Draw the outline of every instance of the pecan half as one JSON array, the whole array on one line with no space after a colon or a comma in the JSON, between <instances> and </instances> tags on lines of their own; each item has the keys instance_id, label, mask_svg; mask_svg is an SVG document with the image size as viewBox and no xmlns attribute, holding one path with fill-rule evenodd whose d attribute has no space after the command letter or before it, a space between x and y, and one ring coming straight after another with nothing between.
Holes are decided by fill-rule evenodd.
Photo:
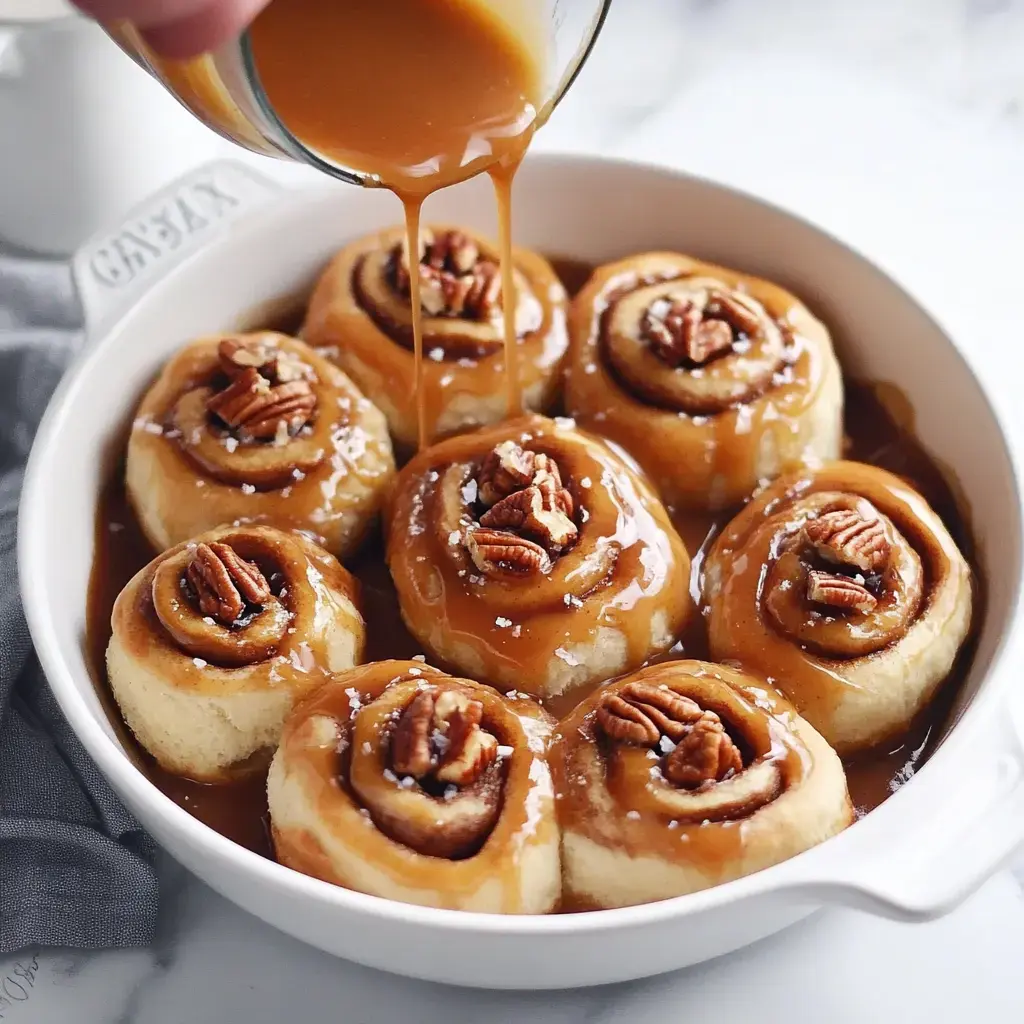
<instances>
[{"instance_id":1,"label":"pecan half","mask_svg":"<svg viewBox=\"0 0 1024 1024\"><path fill-rule=\"evenodd\" d=\"M523 448L514 441L508 440L499 444L485 456L477 478L479 501L486 506L490 506L512 493L528 486L533 482L536 454Z\"/></svg>"},{"instance_id":2,"label":"pecan half","mask_svg":"<svg viewBox=\"0 0 1024 1024\"><path fill-rule=\"evenodd\" d=\"M491 260L483 259L475 242L461 231L449 231L435 237L429 232L424 232L420 248L420 278L421 306L429 315L483 319L491 316L500 304L501 278L499 267ZM410 291L409 262L404 246L399 246L393 257L395 286L406 296Z\"/></svg>"},{"instance_id":3,"label":"pecan half","mask_svg":"<svg viewBox=\"0 0 1024 1024\"><path fill-rule=\"evenodd\" d=\"M560 498L563 493L568 497L568 492L555 490L552 486L543 487L532 485L500 500L481 516L480 523L483 527L512 531L538 542L552 555L562 552L574 543L578 534L576 525L564 510L566 503ZM572 504L569 497L568 506Z\"/></svg>"},{"instance_id":4,"label":"pecan half","mask_svg":"<svg viewBox=\"0 0 1024 1024\"><path fill-rule=\"evenodd\" d=\"M607 694L597 711L597 724L610 739L623 743L641 746L656 746L664 735L677 742L685 735L689 725L701 717L701 709L694 701L669 689L645 683L628 683L619 691Z\"/></svg>"},{"instance_id":5,"label":"pecan half","mask_svg":"<svg viewBox=\"0 0 1024 1024\"><path fill-rule=\"evenodd\" d=\"M465 787L477 781L497 759L498 742L493 735L481 728L483 704L455 691L445 691L439 695L433 689L420 691L402 714L391 736L391 766L396 773L422 780L432 777L441 783Z\"/></svg>"},{"instance_id":6,"label":"pecan half","mask_svg":"<svg viewBox=\"0 0 1024 1024\"><path fill-rule=\"evenodd\" d=\"M867 614L877 606L877 598L862 584L847 576L836 575L816 570L809 570L808 575L806 592L808 600L844 611L854 611Z\"/></svg>"},{"instance_id":7,"label":"pecan half","mask_svg":"<svg viewBox=\"0 0 1024 1024\"><path fill-rule=\"evenodd\" d=\"M715 290L699 290L689 296L663 297L654 301L643 314L640 326L641 335L659 358L673 368L683 365L699 366L730 350L739 338L756 335L760 329L759 317L742 296Z\"/></svg>"},{"instance_id":8,"label":"pecan half","mask_svg":"<svg viewBox=\"0 0 1024 1024\"><path fill-rule=\"evenodd\" d=\"M682 788L692 789L723 780L732 774L742 771L743 765L740 753L725 729L720 719L714 712L704 711L698 720L687 727L686 733L663 763L662 773L669 782Z\"/></svg>"},{"instance_id":9,"label":"pecan half","mask_svg":"<svg viewBox=\"0 0 1024 1024\"><path fill-rule=\"evenodd\" d=\"M314 376L311 368L295 355L257 337L225 338L218 345L218 359L222 370L232 381L249 369L255 369L271 383L281 384L301 380L310 380Z\"/></svg>"},{"instance_id":10,"label":"pecan half","mask_svg":"<svg viewBox=\"0 0 1024 1024\"><path fill-rule=\"evenodd\" d=\"M272 596L269 584L256 564L245 560L227 543L199 543L186 569L186 577L202 613L229 627L241 617L247 606L261 606Z\"/></svg>"},{"instance_id":11,"label":"pecan half","mask_svg":"<svg viewBox=\"0 0 1024 1024\"><path fill-rule=\"evenodd\" d=\"M317 395L307 380L297 380L272 386L268 380L254 367L247 367L226 388L209 397L206 408L231 428L248 437L259 440L279 439L283 432L292 435L308 422L317 405Z\"/></svg>"},{"instance_id":12,"label":"pecan half","mask_svg":"<svg viewBox=\"0 0 1024 1024\"><path fill-rule=\"evenodd\" d=\"M496 577L520 578L538 573L548 573L552 567L550 557L542 546L511 532L480 527L466 532L465 545L470 556L477 568L486 575Z\"/></svg>"},{"instance_id":13,"label":"pecan half","mask_svg":"<svg viewBox=\"0 0 1024 1024\"><path fill-rule=\"evenodd\" d=\"M822 558L835 564L854 567L865 573L874 573L883 570L889 563L891 556L891 545L881 518L866 516L857 510L843 509L825 513L804 523L803 533L807 543Z\"/></svg>"}]
</instances>

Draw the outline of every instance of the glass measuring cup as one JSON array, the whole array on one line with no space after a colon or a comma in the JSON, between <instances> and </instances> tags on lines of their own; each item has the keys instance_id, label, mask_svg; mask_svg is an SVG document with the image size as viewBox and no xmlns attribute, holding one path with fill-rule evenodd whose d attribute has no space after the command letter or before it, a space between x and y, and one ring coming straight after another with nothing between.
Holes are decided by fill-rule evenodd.
<instances>
[{"instance_id":1,"label":"glass measuring cup","mask_svg":"<svg viewBox=\"0 0 1024 1024\"><path fill-rule=\"evenodd\" d=\"M249 32L214 52L188 61L170 61L155 54L131 24L108 26L108 33L126 52L198 118L222 136L254 152L307 164L349 183L371 187L385 184L377 176L339 163L310 147L293 134L278 116L261 83ZM591 51L612 0L476 0L500 16L514 9L517 20L531 25L530 41L545 48L545 91L536 121L542 124L572 84Z\"/></svg>"}]
</instances>

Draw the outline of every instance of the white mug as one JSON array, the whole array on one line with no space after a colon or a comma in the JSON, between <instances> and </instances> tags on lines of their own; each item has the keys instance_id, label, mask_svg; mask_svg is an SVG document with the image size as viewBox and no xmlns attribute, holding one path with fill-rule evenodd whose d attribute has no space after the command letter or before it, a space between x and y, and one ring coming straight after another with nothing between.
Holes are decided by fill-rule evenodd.
<instances>
[{"instance_id":1,"label":"white mug","mask_svg":"<svg viewBox=\"0 0 1024 1024\"><path fill-rule=\"evenodd\" d=\"M101 227L114 223L143 198L197 164L225 154L231 147L190 115L110 41L98 26L76 15L63 0L0 0L0 244L54 256L69 255Z\"/></svg>"}]
</instances>

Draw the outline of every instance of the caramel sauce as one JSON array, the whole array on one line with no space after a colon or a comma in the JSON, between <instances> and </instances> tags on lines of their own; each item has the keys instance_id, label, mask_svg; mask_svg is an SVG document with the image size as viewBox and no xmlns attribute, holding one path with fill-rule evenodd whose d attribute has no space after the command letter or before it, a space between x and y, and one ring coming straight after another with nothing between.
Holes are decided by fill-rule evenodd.
<instances>
[{"instance_id":1,"label":"caramel sauce","mask_svg":"<svg viewBox=\"0 0 1024 1024\"><path fill-rule=\"evenodd\" d=\"M93 680L111 723L131 759L162 792L210 828L262 856L273 857L268 827L264 776L222 786L200 784L165 773L135 741L122 720L106 679L105 656L114 601L126 583L156 554L143 536L125 494L123 461L112 467L97 510L95 551L88 598L86 643ZM972 566L974 546L966 506L957 504L952 484L915 439L906 401L894 403L894 386L845 382L844 457L881 467L904 477L926 498ZM925 763L950 726L959 690L973 657L977 635L975 630L961 649L954 669L935 697L904 735L875 751L844 761L850 793L859 816L877 807ZM392 578L385 564L381 539L373 538L344 564L359 582L363 615L367 624L366 661L413 658L424 653L402 622ZM673 518L691 556L691 597L698 598L699 580L707 547L733 513L719 515L680 513ZM681 658L708 659L707 640L703 617L694 614L673 649L654 662ZM592 268L576 260L554 259L553 263L571 295L587 280ZM269 329L282 330L297 323L296 304L289 300L259 311ZM975 578L974 623L984 618L984 581ZM545 705L556 718L568 715L579 702L576 697ZM260 320L248 317L246 327L256 329ZM901 411L897 420L888 412L891 407Z\"/></svg>"},{"instance_id":2,"label":"caramel sauce","mask_svg":"<svg viewBox=\"0 0 1024 1024\"><path fill-rule=\"evenodd\" d=\"M428 194L486 170L492 174L498 203L505 330L504 334L508 411L519 411L511 247L511 181L536 129L547 118L544 101L546 82L543 6L533 1L496 9L481 0L357 0L329 4L319 0L274 0L256 19L249 31L253 60L263 88L279 120L302 144L338 165L365 173L397 195L404 205L411 284L419 447L431 442L424 396L424 354L420 299L419 226L422 203Z\"/></svg>"}]
</instances>

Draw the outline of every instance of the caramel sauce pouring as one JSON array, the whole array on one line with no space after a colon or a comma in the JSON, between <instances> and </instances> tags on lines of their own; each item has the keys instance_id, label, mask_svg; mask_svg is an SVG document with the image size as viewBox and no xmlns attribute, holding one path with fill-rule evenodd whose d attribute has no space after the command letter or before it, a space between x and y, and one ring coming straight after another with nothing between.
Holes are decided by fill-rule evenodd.
<instances>
[{"instance_id":1,"label":"caramel sauce pouring","mask_svg":"<svg viewBox=\"0 0 1024 1024\"><path fill-rule=\"evenodd\" d=\"M362 173L397 195L404 205L414 335L416 394L420 448L430 443L423 391L423 342L419 253L422 203L432 192L485 171L491 175L497 197L508 412L511 417L522 410L517 367L514 280L511 250L511 195L513 178L534 133L548 115L543 6L533 0L497 8L480 0L352 0L330 4L317 0L274 0L253 23L249 35L253 61L264 91L281 124L306 148L333 163Z\"/></svg>"}]
</instances>

